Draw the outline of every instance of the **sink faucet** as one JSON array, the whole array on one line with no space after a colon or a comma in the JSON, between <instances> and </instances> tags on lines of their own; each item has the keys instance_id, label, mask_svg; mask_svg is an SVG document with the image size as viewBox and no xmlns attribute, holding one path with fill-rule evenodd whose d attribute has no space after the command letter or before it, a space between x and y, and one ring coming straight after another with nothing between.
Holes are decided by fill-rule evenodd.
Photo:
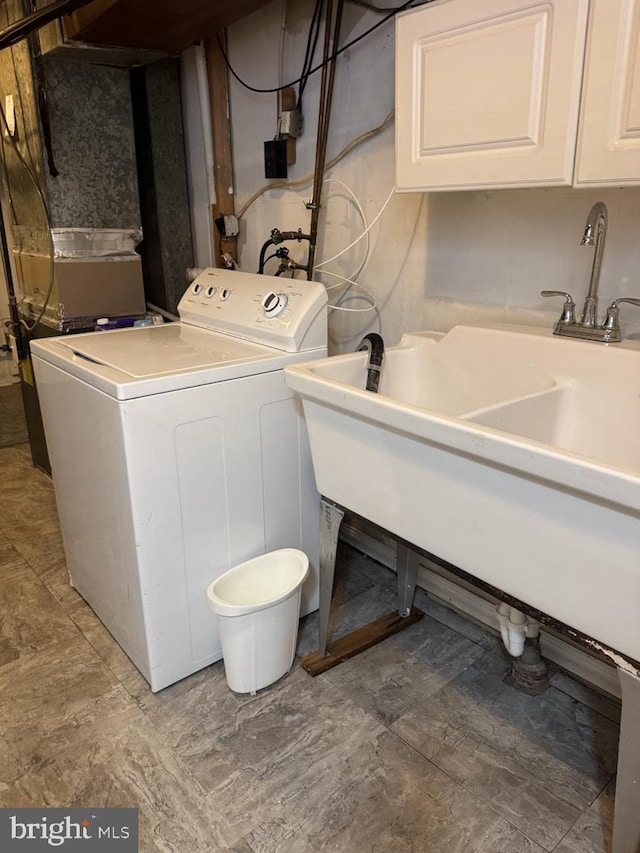
<instances>
[{"instance_id":1,"label":"sink faucet","mask_svg":"<svg viewBox=\"0 0 640 853\"><path fill-rule=\"evenodd\" d=\"M597 314L598 292L602 259L608 222L607 207L603 202L597 202L590 210L586 223L581 245L588 246L595 246L594 256L588 291L584 305L581 323L583 327L592 328L597 327Z\"/></svg>"},{"instance_id":2,"label":"sink faucet","mask_svg":"<svg viewBox=\"0 0 640 853\"><path fill-rule=\"evenodd\" d=\"M609 307L603 322L599 325L597 316L599 284L602 260L608 222L607 206L602 202L597 202L592 207L587 218L581 244L587 246L595 246L594 256L588 291L586 296L580 321L575 318L575 303L571 295L562 291L550 290L541 290L541 296L563 296L565 300L562 313L554 328L554 334L609 343L618 342L622 340L618 317L619 313L618 304L624 302L640 306L640 300L631 298L616 299Z\"/></svg>"}]
</instances>

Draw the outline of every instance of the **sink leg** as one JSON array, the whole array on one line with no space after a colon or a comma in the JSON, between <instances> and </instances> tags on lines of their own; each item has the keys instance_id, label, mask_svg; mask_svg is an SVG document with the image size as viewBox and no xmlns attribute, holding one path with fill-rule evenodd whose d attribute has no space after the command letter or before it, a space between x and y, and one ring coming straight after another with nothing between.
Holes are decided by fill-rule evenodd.
<instances>
[{"instance_id":1,"label":"sink leg","mask_svg":"<svg viewBox=\"0 0 640 853\"><path fill-rule=\"evenodd\" d=\"M319 583L319 656L326 657L327 649L330 610L333 588L337 547L340 526L344 516L344 511L321 497L320 514Z\"/></svg>"},{"instance_id":2,"label":"sink leg","mask_svg":"<svg viewBox=\"0 0 640 853\"><path fill-rule=\"evenodd\" d=\"M401 617L406 617L410 615L414 597L417 576L418 562L418 557L417 553L408 547L405 543L398 541L396 548L396 557L398 592L398 612Z\"/></svg>"},{"instance_id":3,"label":"sink leg","mask_svg":"<svg viewBox=\"0 0 640 853\"><path fill-rule=\"evenodd\" d=\"M617 773L612 853L628 853L640 850L640 812L638 808L638 798L640 790L640 676L618 667L618 674L622 692L622 712Z\"/></svg>"}]
</instances>

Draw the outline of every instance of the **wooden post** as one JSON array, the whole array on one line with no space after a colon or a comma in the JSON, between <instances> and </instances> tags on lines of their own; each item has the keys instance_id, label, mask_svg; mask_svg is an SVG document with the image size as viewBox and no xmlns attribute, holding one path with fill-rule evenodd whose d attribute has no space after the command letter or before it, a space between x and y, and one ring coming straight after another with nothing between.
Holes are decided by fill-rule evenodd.
<instances>
[{"instance_id":1,"label":"wooden post","mask_svg":"<svg viewBox=\"0 0 640 853\"><path fill-rule=\"evenodd\" d=\"M235 216L235 194L231 137L230 106L227 65L215 35L205 41L205 50L207 62L214 162L214 181L216 201L211 210L211 226L213 230L215 251L215 266L226 266L222 259L222 254L228 254L237 263L237 236L224 236L214 223L219 217ZM226 44L226 31L221 31L220 36Z\"/></svg>"}]
</instances>

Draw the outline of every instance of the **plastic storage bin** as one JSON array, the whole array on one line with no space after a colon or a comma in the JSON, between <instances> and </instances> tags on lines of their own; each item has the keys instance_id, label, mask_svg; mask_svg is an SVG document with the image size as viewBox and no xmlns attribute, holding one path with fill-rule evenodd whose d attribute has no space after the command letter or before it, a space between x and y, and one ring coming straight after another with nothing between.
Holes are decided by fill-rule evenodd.
<instances>
[{"instance_id":1,"label":"plastic storage bin","mask_svg":"<svg viewBox=\"0 0 640 853\"><path fill-rule=\"evenodd\" d=\"M221 643L227 682L230 689L238 693L252 693L275 682L290 670L295 656L300 613L301 589L309 570L308 556L297 549L280 549L250 560L227 571L209 585L207 595L209 605L218 618Z\"/></svg>"}]
</instances>

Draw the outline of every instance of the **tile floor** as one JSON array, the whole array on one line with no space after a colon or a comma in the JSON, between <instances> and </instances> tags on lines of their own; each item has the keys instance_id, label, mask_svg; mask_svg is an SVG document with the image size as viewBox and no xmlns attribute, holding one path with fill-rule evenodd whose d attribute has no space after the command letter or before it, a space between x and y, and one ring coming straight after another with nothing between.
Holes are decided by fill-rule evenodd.
<instances>
[{"instance_id":1,"label":"tile floor","mask_svg":"<svg viewBox=\"0 0 640 853\"><path fill-rule=\"evenodd\" d=\"M12 384L19 382L19 375L17 366L13 360L11 353L0 349L0 386Z\"/></svg>"},{"instance_id":2,"label":"tile floor","mask_svg":"<svg viewBox=\"0 0 640 853\"><path fill-rule=\"evenodd\" d=\"M420 594L417 604L428 614L421 622L324 675L312 679L296 664L288 676L251 698L229 692L221 662L154 695L80 597L68 585L51 481L31 464L27 444L0 451L0 806L138 806L142 851L235 851L239 853L305 851L469 853L604 853L609 852L619 713L618 705L557 672L542 697L530 698L503 683L509 668L496 637ZM341 544L336 592L336 635L395 607L393 573ZM316 647L315 614L303 620L300 635L301 655Z\"/></svg>"}]
</instances>

